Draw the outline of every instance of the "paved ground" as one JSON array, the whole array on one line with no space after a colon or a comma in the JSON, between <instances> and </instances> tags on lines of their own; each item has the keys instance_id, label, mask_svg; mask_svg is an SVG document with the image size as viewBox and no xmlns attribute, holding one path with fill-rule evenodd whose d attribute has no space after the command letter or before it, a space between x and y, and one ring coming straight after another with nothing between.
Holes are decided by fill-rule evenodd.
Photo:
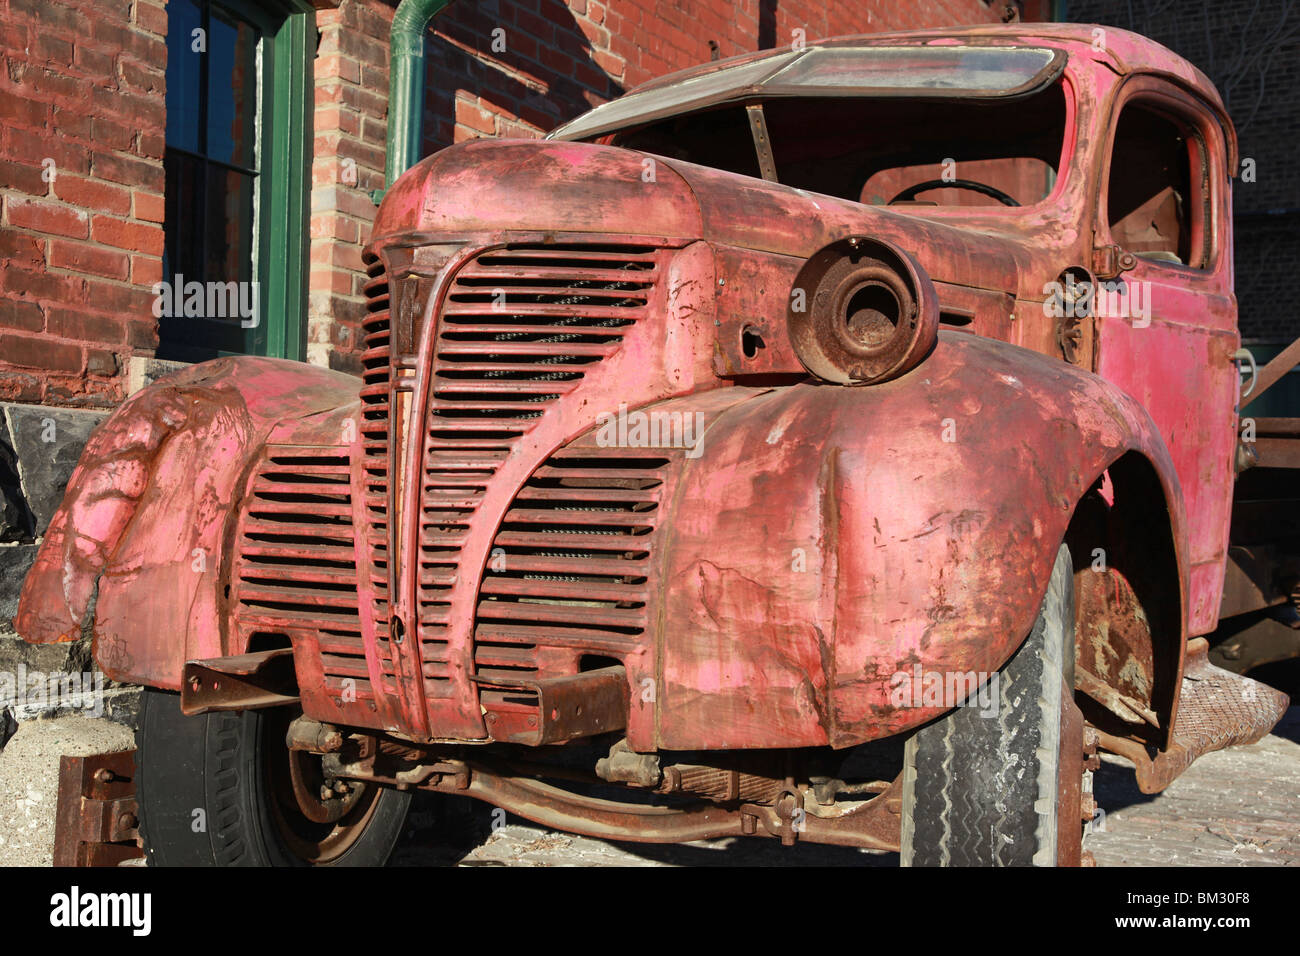
<instances>
[{"instance_id":1,"label":"paved ground","mask_svg":"<svg viewBox=\"0 0 1300 956\"><path fill-rule=\"evenodd\" d=\"M66 716L20 723L17 732L0 753L0 865L47 866L52 864L55 813L58 788L59 755L83 755L127 749L134 746L133 735L128 728L108 720Z\"/></svg>"},{"instance_id":2,"label":"paved ground","mask_svg":"<svg viewBox=\"0 0 1300 956\"><path fill-rule=\"evenodd\" d=\"M1094 790L1105 814L1104 830L1087 835L1085 844L1101 866L1179 865L1186 866L1300 865L1300 707L1293 707L1272 734L1257 745L1206 755L1161 795L1150 797L1137 792L1131 771L1117 758L1109 758L1096 775ZM532 866L828 865L897 866L896 854L799 845L787 850L768 840L728 840L669 847L617 844L548 832L468 800L443 801L421 795L413 811L410 830L395 853L393 865ZM130 732L118 724L72 716L23 723L0 755L0 865L48 865L51 857L59 753L89 753L132 746Z\"/></svg>"}]
</instances>

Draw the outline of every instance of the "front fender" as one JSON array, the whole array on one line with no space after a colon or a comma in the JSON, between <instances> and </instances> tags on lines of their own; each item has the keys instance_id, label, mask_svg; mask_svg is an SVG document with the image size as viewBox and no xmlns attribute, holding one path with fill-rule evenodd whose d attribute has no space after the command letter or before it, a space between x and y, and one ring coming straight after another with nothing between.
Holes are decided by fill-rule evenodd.
<instances>
[{"instance_id":1,"label":"front fender","mask_svg":"<svg viewBox=\"0 0 1300 956\"><path fill-rule=\"evenodd\" d=\"M296 362L259 358L225 358L189 367L135 394L98 427L85 448L24 585L15 625L20 635L33 644L72 640L93 631L95 659L111 679L178 688L183 660L223 655L217 591L225 525L242 487L240 481L250 461L277 423L314 414L354 399L359 384L355 378Z\"/></svg>"},{"instance_id":2,"label":"front fender","mask_svg":"<svg viewBox=\"0 0 1300 956\"><path fill-rule=\"evenodd\" d=\"M1028 633L1040 606L1053 562L1079 500L1111 464L1130 451L1148 458L1159 477L1176 546L1182 594L1186 594L1186 548L1182 498L1169 454L1144 408L1094 374L1014 346L961 333L944 332L932 356L922 366L892 382L858 389L808 383L769 391L727 410L705 432L702 455L686 461L668 514L655 742L664 750L853 745L916 727L950 708L898 701L899 675L993 674L1010 658Z\"/></svg>"}]
</instances>

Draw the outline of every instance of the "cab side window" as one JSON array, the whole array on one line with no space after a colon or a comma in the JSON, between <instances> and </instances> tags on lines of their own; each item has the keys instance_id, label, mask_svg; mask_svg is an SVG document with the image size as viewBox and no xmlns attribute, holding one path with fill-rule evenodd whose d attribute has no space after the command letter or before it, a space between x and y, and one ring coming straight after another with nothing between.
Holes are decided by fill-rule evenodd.
<instances>
[{"instance_id":1,"label":"cab side window","mask_svg":"<svg viewBox=\"0 0 1300 956\"><path fill-rule=\"evenodd\" d=\"M1203 268L1209 265L1205 148L1195 128L1178 120L1174 115L1135 101L1124 106L1115 131L1107 198L1107 215L1112 242L1146 260Z\"/></svg>"}]
</instances>

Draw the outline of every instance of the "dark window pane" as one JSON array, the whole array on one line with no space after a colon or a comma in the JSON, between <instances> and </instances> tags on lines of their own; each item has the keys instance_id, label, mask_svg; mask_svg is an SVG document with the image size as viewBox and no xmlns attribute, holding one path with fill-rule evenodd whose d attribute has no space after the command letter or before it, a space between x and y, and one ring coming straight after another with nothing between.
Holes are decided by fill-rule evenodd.
<instances>
[{"instance_id":1,"label":"dark window pane","mask_svg":"<svg viewBox=\"0 0 1300 956\"><path fill-rule=\"evenodd\" d=\"M164 277L169 281L178 273L189 279L202 280L204 276L201 224L204 212L204 170L206 161L169 148L165 156L165 234Z\"/></svg>"},{"instance_id":2,"label":"dark window pane","mask_svg":"<svg viewBox=\"0 0 1300 956\"><path fill-rule=\"evenodd\" d=\"M203 229L206 235L205 279L220 282L252 280L254 177L241 172L229 171L210 165L208 171L208 201Z\"/></svg>"},{"instance_id":3,"label":"dark window pane","mask_svg":"<svg viewBox=\"0 0 1300 956\"><path fill-rule=\"evenodd\" d=\"M196 152L200 150L199 133L201 125L200 104L200 79L203 54L193 51L193 30L201 28L201 13L194 0L171 0L167 7L168 21L167 41L168 55L166 78L166 144Z\"/></svg>"},{"instance_id":4,"label":"dark window pane","mask_svg":"<svg viewBox=\"0 0 1300 956\"><path fill-rule=\"evenodd\" d=\"M259 36L252 24L239 21L214 6L210 11L209 58L209 87L207 129L207 155L221 161L252 168L254 164L257 81L257 48Z\"/></svg>"}]
</instances>

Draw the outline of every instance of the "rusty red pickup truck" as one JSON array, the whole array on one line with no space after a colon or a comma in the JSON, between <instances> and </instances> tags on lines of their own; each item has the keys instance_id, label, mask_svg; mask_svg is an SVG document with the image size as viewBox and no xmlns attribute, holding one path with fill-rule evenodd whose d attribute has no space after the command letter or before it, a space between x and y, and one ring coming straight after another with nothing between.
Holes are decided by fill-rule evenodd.
<instances>
[{"instance_id":1,"label":"rusty red pickup truck","mask_svg":"<svg viewBox=\"0 0 1300 956\"><path fill-rule=\"evenodd\" d=\"M17 627L37 643L93 636L95 660L111 679L146 685L137 749L141 836L154 863L375 864L388 858L416 789L472 797L550 827L620 841L675 842L745 836L899 852L902 865L1079 865L1099 749L1129 758L1144 792L1159 791L1202 753L1263 737L1288 705L1281 693L1208 664L1205 638L1218 619L1239 435L1230 184L1238 161L1232 124L1206 76L1161 46L1117 29L1038 24L840 38L724 60L648 83L535 141L479 140L444 149L407 171L385 194L368 247L363 377L266 358L225 358L189 367L133 395L93 435L25 586Z\"/></svg>"}]
</instances>

